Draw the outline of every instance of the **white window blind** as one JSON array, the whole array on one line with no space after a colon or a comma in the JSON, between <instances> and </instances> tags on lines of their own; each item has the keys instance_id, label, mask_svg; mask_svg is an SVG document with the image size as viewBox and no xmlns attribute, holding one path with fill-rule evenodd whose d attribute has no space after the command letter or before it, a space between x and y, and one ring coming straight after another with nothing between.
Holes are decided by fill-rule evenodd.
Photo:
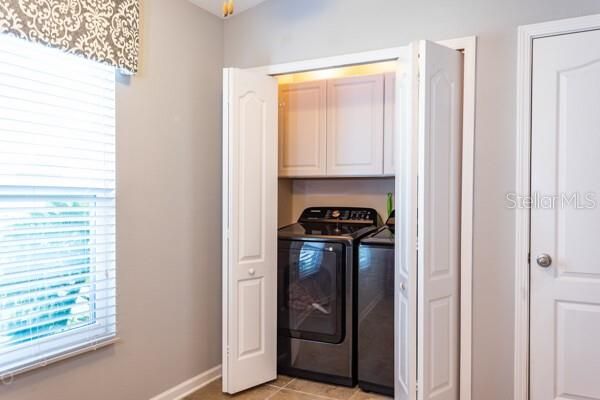
<instances>
[{"instance_id":1,"label":"white window blind","mask_svg":"<svg viewBox=\"0 0 600 400\"><path fill-rule=\"evenodd\" d=\"M115 73L113 68L2 34L0 38L0 377L18 373L94 348L113 340L116 332L115 219Z\"/></svg>"}]
</instances>

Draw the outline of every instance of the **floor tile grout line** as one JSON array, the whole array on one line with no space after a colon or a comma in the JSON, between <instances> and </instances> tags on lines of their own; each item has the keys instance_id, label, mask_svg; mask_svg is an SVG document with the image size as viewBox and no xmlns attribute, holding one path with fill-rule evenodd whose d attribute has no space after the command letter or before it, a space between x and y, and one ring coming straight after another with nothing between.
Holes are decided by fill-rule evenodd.
<instances>
[{"instance_id":1,"label":"floor tile grout line","mask_svg":"<svg viewBox=\"0 0 600 400\"><path fill-rule=\"evenodd\" d=\"M265 400L268 400L275 396L277 393L281 392L282 388L283 387L279 387L279 389L278 387L276 391L271 394L272 395L267 396Z\"/></svg>"},{"instance_id":2,"label":"floor tile grout line","mask_svg":"<svg viewBox=\"0 0 600 400\"><path fill-rule=\"evenodd\" d=\"M297 379L295 378L291 378L293 379L290 379L287 383L282 386L282 388L286 388L288 386Z\"/></svg>"},{"instance_id":3,"label":"floor tile grout line","mask_svg":"<svg viewBox=\"0 0 600 400\"><path fill-rule=\"evenodd\" d=\"M296 379L294 378L291 379L291 380L286 383L282 386L279 386L269 385L276 388L278 389L264 400L268 400L275 396L275 395L279 393L287 386Z\"/></svg>"}]
</instances>

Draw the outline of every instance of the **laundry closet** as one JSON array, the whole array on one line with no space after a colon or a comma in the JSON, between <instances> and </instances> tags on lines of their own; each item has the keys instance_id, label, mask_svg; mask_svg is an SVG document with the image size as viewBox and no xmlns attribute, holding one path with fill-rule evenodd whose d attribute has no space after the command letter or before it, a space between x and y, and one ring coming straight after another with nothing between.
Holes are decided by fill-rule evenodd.
<instances>
[{"instance_id":1,"label":"laundry closet","mask_svg":"<svg viewBox=\"0 0 600 400\"><path fill-rule=\"evenodd\" d=\"M271 76L260 70L224 69L223 254L223 390L232 394L274 379L280 373L347 386L359 385L365 389L405 399L458 399L459 337L460 211L463 54L427 41L399 49L397 57L380 61L301 69Z\"/></svg>"},{"instance_id":2,"label":"laundry closet","mask_svg":"<svg viewBox=\"0 0 600 400\"><path fill-rule=\"evenodd\" d=\"M394 396L394 359L391 351L394 346L394 253L393 226L387 231L389 235L387 256L374 258L372 254L380 251L361 245L362 241L380 233L382 223L393 213L394 179L393 146L395 82L397 62L386 62L278 76L278 145L278 279L278 336L277 343L278 373L335 384L353 387L358 383L362 389ZM378 377L368 373L377 369Z\"/></svg>"}]
</instances>

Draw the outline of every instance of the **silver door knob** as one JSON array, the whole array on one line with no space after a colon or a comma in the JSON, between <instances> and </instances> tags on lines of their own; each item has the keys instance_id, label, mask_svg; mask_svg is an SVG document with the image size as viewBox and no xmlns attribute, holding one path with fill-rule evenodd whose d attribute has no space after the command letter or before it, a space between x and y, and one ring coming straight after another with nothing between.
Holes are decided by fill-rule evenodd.
<instances>
[{"instance_id":1,"label":"silver door knob","mask_svg":"<svg viewBox=\"0 0 600 400\"><path fill-rule=\"evenodd\" d=\"M550 267L552 263L552 259L550 255L544 253L544 254L539 255L536 260L538 265L541 267L546 268Z\"/></svg>"}]
</instances>

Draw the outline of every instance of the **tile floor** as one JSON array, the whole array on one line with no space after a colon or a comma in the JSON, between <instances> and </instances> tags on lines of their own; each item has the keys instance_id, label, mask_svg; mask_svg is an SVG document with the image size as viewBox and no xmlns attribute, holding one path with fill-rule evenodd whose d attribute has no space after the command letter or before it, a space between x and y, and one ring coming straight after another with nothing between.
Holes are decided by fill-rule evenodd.
<instances>
[{"instance_id":1,"label":"tile floor","mask_svg":"<svg viewBox=\"0 0 600 400\"><path fill-rule=\"evenodd\" d=\"M386 400L390 398L364 392L357 388L342 387L295 378L284 376L279 376L277 380L253 389L238 394L233 396L221 393L222 384L220 379L213 382L196 392L185 398L184 400L270 400Z\"/></svg>"}]
</instances>

